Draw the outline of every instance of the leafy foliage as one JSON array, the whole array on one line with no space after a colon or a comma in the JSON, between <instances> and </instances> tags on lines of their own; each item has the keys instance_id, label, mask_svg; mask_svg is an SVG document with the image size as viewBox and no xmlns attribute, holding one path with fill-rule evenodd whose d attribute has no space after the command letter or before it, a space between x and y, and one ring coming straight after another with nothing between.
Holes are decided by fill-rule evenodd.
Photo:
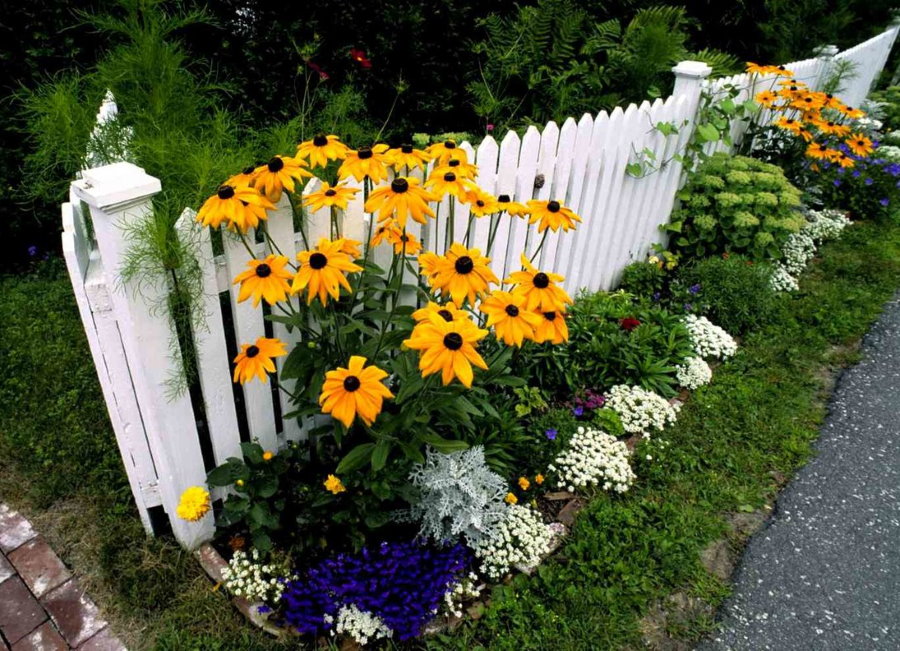
<instances>
[{"instance_id":1,"label":"leafy foliage","mask_svg":"<svg viewBox=\"0 0 900 651\"><path fill-rule=\"evenodd\" d=\"M672 243L673 249L687 256L700 257L726 252L745 253L756 260L780 258L780 247L790 233L798 231L804 220L797 210L801 193L789 183L779 167L749 158L718 153L700 166L677 196L682 202L681 207L673 212L666 229L676 234Z\"/></svg>"},{"instance_id":2,"label":"leafy foliage","mask_svg":"<svg viewBox=\"0 0 900 651\"><path fill-rule=\"evenodd\" d=\"M687 57L707 59L720 72L732 70L737 62L729 56L706 50L689 56L687 28L689 23L683 7L655 6L637 10L628 22L615 17L605 20L582 9L571 0L539 0L536 5L519 7L514 16L504 17L494 14L479 22L487 34L473 49L483 57L479 77L467 87L474 100L475 112L488 123L504 127L527 123L542 123L628 102L661 95L670 81L670 67L679 60Z\"/></svg>"},{"instance_id":3,"label":"leafy foliage","mask_svg":"<svg viewBox=\"0 0 900 651\"><path fill-rule=\"evenodd\" d=\"M698 288L694 303L715 323L733 335L740 335L771 323L778 314L779 301L771 286L772 266L766 263L757 263L742 256L733 255L726 257L712 257L695 261L680 268L677 274L677 281L683 286Z\"/></svg>"}]
</instances>

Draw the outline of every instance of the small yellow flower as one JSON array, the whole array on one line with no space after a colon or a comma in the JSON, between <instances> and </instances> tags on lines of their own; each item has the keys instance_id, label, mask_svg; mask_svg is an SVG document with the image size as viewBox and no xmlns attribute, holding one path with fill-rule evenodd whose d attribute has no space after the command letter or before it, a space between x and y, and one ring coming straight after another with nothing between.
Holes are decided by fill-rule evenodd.
<instances>
[{"instance_id":1,"label":"small yellow flower","mask_svg":"<svg viewBox=\"0 0 900 651\"><path fill-rule=\"evenodd\" d=\"M268 450L263 453L263 460L265 461L269 461L275 456L273 452Z\"/></svg>"},{"instance_id":2,"label":"small yellow flower","mask_svg":"<svg viewBox=\"0 0 900 651\"><path fill-rule=\"evenodd\" d=\"M529 480L525 477L523 476L518 479L518 484L520 488L524 491L527 491L531 485Z\"/></svg>"},{"instance_id":3,"label":"small yellow flower","mask_svg":"<svg viewBox=\"0 0 900 651\"><path fill-rule=\"evenodd\" d=\"M506 503L511 504L516 504L518 501L518 499L513 493L509 492L504 499Z\"/></svg>"},{"instance_id":4,"label":"small yellow flower","mask_svg":"<svg viewBox=\"0 0 900 651\"><path fill-rule=\"evenodd\" d=\"M649 263L654 264L658 264L661 260L656 256L650 256L648 260Z\"/></svg>"},{"instance_id":5,"label":"small yellow flower","mask_svg":"<svg viewBox=\"0 0 900 651\"><path fill-rule=\"evenodd\" d=\"M235 482L238 487L243 487L245 484L244 480L241 479L237 479L236 482Z\"/></svg>"},{"instance_id":6,"label":"small yellow flower","mask_svg":"<svg viewBox=\"0 0 900 651\"><path fill-rule=\"evenodd\" d=\"M191 486L182 493L176 512L179 518L192 522L200 520L210 509L210 495L203 487L197 486Z\"/></svg>"},{"instance_id":7,"label":"small yellow flower","mask_svg":"<svg viewBox=\"0 0 900 651\"><path fill-rule=\"evenodd\" d=\"M541 474L537 474L534 480L535 484L539 485L543 484L545 477Z\"/></svg>"},{"instance_id":8,"label":"small yellow flower","mask_svg":"<svg viewBox=\"0 0 900 651\"><path fill-rule=\"evenodd\" d=\"M326 489L335 495L346 491L346 489L341 480L336 476L332 474L329 474L323 484Z\"/></svg>"}]
</instances>

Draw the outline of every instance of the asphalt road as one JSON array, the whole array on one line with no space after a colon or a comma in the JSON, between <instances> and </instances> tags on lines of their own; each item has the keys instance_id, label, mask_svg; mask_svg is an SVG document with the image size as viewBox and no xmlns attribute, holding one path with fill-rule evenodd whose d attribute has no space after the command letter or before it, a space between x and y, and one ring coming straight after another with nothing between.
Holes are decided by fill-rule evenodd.
<instances>
[{"instance_id":1,"label":"asphalt road","mask_svg":"<svg viewBox=\"0 0 900 651\"><path fill-rule=\"evenodd\" d=\"M697 649L784 650L839 650L900 649L900 294L896 295L863 342L863 360L841 376L813 458L785 489L767 526L752 538L735 577L735 592L721 611L721 631Z\"/></svg>"}]
</instances>

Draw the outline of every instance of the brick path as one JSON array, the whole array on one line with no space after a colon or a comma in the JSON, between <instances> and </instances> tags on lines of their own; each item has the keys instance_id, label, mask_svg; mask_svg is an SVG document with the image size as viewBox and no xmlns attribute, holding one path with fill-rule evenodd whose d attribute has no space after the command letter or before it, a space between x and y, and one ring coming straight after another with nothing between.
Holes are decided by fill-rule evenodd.
<instances>
[{"instance_id":1,"label":"brick path","mask_svg":"<svg viewBox=\"0 0 900 651\"><path fill-rule=\"evenodd\" d=\"M0 651L65 651L71 649L82 651L126 651L124 645L115 637L99 614L98 608L84 592L77 581L49 546L33 529L29 521L5 504L0 503Z\"/></svg>"}]
</instances>

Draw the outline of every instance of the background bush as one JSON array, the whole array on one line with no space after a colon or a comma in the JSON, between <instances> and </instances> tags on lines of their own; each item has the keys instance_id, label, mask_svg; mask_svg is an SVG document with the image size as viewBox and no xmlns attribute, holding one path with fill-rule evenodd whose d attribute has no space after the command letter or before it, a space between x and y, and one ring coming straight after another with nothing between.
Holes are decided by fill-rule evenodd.
<instances>
[{"instance_id":1,"label":"background bush","mask_svg":"<svg viewBox=\"0 0 900 651\"><path fill-rule=\"evenodd\" d=\"M695 304L715 323L733 335L740 335L772 323L777 314L780 300L770 285L772 269L770 264L755 262L743 256L732 255L726 258L719 256L696 261L679 268L676 282L682 286L696 289Z\"/></svg>"}]
</instances>

